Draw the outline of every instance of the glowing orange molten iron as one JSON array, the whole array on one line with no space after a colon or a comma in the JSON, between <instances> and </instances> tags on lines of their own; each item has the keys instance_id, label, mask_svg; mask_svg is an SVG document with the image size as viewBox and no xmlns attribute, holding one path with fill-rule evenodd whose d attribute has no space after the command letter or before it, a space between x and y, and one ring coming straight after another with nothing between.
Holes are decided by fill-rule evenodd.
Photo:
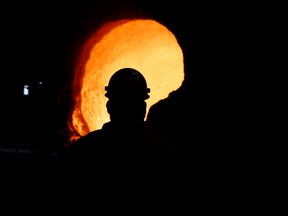
<instances>
[{"instance_id":1,"label":"glowing orange molten iron","mask_svg":"<svg viewBox=\"0 0 288 216\"><path fill-rule=\"evenodd\" d=\"M183 53L174 35L165 27L153 20L132 19L134 20L121 20L107 23L96 32L87 42L83 47L75 73L73 88L73 95L75 106L72 115L72 122L70 126L78 135L74 135L71 140L76 139L80 136L84 135L93 130L100 129L104 123L110 121L106 108L105 86L107 85L112 74L121 68L126 67L134 68L140 71L146 79L148 87L151 89L150 97L147 101L147 114L150 107L158 101L167 97L171 91L177 90L181 85L184 79Z\"/></svg>"}]
</instances>

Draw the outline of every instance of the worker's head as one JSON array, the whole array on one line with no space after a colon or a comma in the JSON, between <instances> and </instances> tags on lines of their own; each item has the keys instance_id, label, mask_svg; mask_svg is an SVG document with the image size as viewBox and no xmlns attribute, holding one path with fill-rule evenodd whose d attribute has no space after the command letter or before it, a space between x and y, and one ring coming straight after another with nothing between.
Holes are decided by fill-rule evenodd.
<instances>
[{"instance_id":1,"label":"worker's head","mask_svg":"<svg viewBox=\"0 0 288 216\"><path fill-rule=\"evenodd\" d=\"M111 121L115 121L120 120L126 122L143 122L145 117L146 111L146 104L145 100L149 98L149 94L150 90L147 86L146 80L142 74L138 71L132 68L122 68L114 73L110 79L108 84L105 88L106 92L105 96L108 98L107 107L108 112L110 116Z\"/></svg>"},{"instance_id":2,"label":"worker's head","mask_svg":"<svg viewBox=\"0 0 288 216\"><path fill-rule=\"evenodd\" d=\"M149 94L150 90L148 87L147 89L147 84L145 79L143 75L138 71L132 68L122 68L114 73L110 79L108 84L109 85L105 87L106 92L105 96L110 99L110 98L129 99L145 100L149 98L148 92Z\"/></svg>"}]
</instances>

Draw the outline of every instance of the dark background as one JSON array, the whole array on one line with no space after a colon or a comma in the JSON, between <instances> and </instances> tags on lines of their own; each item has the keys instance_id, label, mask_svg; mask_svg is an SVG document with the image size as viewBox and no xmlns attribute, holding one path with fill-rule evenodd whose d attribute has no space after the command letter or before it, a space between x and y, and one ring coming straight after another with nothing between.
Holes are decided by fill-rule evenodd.
<instances>
[{"instance_id":1,"label":"dark background","mask_svg":"<svg viewBox=\"0 0 288 216\"><path fill-rule=\"evenodd\" d=\"M2 126L1 157L11 158L31 157L35 156L57 158L67 140L67 121L71 105L71 83L75 62L82 46L89 37L101 25L108 21L124 18L149 18L160 22L174 33L184 53L185 79L182 88L166 100L156 105L153 112L159 122L159 130L172 139L185 151L194 164L208 167L216 172L239 169L250 160L258 147L255 143L255 129L259 113L255 105L260 96L253 86L258 77L261 61L259 55L264 49L261 45L264 39L259 31L267 21L261 14L261 5L234 3L198 3L186 1L169 2L143 1L86 1L63 3L44 1L38 2L2 3L1 10L1 62L2 100L1 104L2 116ZM23 96L23 84L30 84L30 96Z\"/></svg>"}]
</instances>

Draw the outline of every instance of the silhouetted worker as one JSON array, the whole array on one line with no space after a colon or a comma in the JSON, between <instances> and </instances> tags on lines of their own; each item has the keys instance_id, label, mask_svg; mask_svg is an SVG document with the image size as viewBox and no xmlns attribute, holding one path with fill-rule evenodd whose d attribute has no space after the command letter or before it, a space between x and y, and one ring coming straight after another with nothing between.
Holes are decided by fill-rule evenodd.
<instances>
[{"instance_id":1,"label":"silhouetted worker","mask_svg":"<svg viewBox=\"0 0 288 216\"><path fill-rule=\"evenodd\" d=\"M105 87L106 93L105 95L108 99L106 106L110 117L110 121L104 124L102 128L91 132L77 140L72 146L68 155L71 164L70 167L73 174L72 179L84 179L84 182L99 180L104 180L106 185L111 180L115 186L115 179L118 183L123 179L122 183L126 181L128 176L130 184L141 181L149 182L153 184L161 178L161 185L164 176L166 180L180 177L179 173L185 168L185 161L177 150L176 146L149 128L144 120L146 112L146 104L145 100L149 98L149 94L150 90L143 75L137 70L130 68L124 68L115 72L109 81L109 85Z\"/></svg>"}]
</instances>

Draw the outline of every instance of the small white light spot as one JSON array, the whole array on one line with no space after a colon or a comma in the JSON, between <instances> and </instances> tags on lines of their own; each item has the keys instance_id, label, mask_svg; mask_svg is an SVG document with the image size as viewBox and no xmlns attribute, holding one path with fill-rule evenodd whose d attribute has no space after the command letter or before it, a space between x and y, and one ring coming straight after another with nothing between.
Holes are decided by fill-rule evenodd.
<instances>
[{"instance_id":1,"label":"small white light spot","mask_svg":"<svg viewBox=\"0 0 288 216\"><path fill-rule=\"evenodd\" d=\"M29 85L24 85L23 91L23 95L29 95Z\"/></svg>"}]
</instances>

